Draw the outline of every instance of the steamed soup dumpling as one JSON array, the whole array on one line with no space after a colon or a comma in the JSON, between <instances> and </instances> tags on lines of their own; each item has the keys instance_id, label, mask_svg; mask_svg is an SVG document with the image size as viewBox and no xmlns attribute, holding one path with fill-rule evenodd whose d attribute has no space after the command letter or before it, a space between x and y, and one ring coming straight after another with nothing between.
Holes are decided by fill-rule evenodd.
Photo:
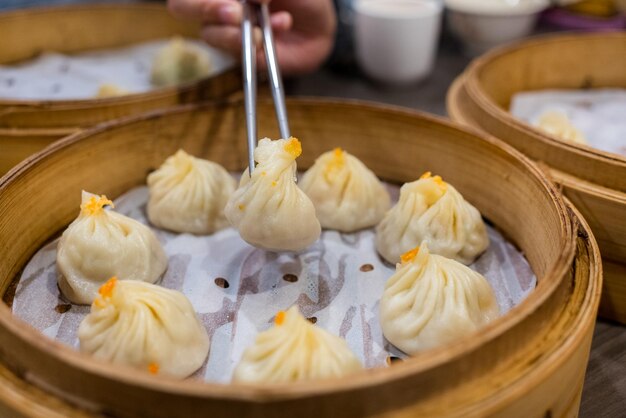
<instances>
[{"instance_id":1,"label":"steamed soup dumpling","mask_svg":"<svg viewBox=\"0 0 626 418\"><path fill-rule=\"evenodd\" d=\"M95 98L105 98L116 97L126 95L130 93L129 91L115 84L105 83L100 85Z\"/></svg>"},{"instance_id":2,"label":"steamed soup dumpling","mask_svg":"<svg viewBox=\"0 0 626 418\"><path fill-rule=\"evenodd\" d=\"M182 293L155 285L132 280L122 281L112 278L100 288L99 295L91 306L91 311L81 323L78 332L81 351L88 353L98 359L122 365L132 366L156 374L162 374L181 378L188 376L201 367L208 355L210 341L204 326L197 318L191 303Z\"/></svg>"},{"instance_id":3,"label":"steamed soup dumpling","mask_svg":"<svg viewBox=\"0 0 626 418\"><path fill-rule=\"evenodd\" d=\"M470 264L488 248L489 241L485 225L478 210L464 199L458 191L439 177L427 172L419 180L402 185L398 202L386 215L376 229L376 249L388 262L397 263L400 259L400 255L426 241L433 253L457 260L465 264Z\"/></svg>"},{"instance_id":4,"label":"steamed soup dumpling","mask_svg":"<svg viewBox=\"0 0 626 418\"><path fill-rule=\"evenodd\" d=\"M112 211L105 210L104 205L113 207L113 203L104 196L97 196L83 191L80 215L68 227L62 235L58 245L57 256L57 265L59 270L58 283L63 295L75 304L90 304L96 296L100 286L112 276L116 276L121 280L129 279L153 283L157 281L167 268L167 257L157 238L150 229L136 220Z\"/></svg>"},{"instance_id":5,"label":"steamed soup dumpling","mask_svg":"<svg viewBox=\"0 0 626 418\"><path fill-rule=\"evenodd\" d=\"M234 371L233 381L253 383L282 383L312 379L333 378L344 376L362 369L361 363L351 351L344 340L312 324L300 314L298 308L294 306L285 312L280 312L276 315L274 327L258 335L253 345L246 349L241 360Z\"/></svg>"},{"instance_id":6,"label":"steamed soup dumpling","mask_svg":"<svg viewBox=\"0 0 626 418\"><path fill-rule=\"evenodd\" d=\"M316 217L314 205L307 196L296 184L296 159L302 152L301 144L297 138L273 140L263 138L253 153L257 165L250 178L247 169L243 174L239 187L230 198L225 209L226 217L233 226L238 229L242 238L251 245L273 251L298 251L307 247L317 240L321 233L321 226Z\"/></svg>"},{"instance_id":7,"label":"steamed soup dumpling","mask_svg":"<svg viewBox=\"0 0 626 418\"><path fill-rule=\"evenodd\" d=\"M499 308L493 291L487 281L483 276L457 261L430 253L425 242L421 246L403 255L401 263L397 265L395 274L387 281L380 303L380 320L383 334L390 343L406 353L411 354L451 342L478 329L499 316Z\"/></svg>"},{"instance_id":8,"label":"steamed soup dumpling","mask_svg":"<svg viewBox=\"0 0 626 418\"><path fill-rule=\"evenodd\" d=\"M174 37L168 44L158 51L153 61L151 75L151 83L157 86L169 86L187 82L195 81L208 75L212 68L211 58L208 52L196 45L179 37Z\"/></svg>"},{"instance_id":9,"label":"steamed soup dumpling","mask_svg":"<svg viewBox=\"0 0 626 418\"><path fill-rule=\"evenodd\" d=\"M315 207L317 216L323 228L333 229L345 232L351 232L376 225L382 218L390 206L390 199L389 194L373 172L366 167L361 161L340 148L324 153L317 159L315 163L304 175L299 184L300 188L310 197Z\"/></svg>"},{"instance_id":10,"label":"steamed soup dumpling","mask_svg":"<svg viewBox=\"0 0 626 418\"><path fill-rule=\"evenodd\" d=\"M539 129L562 140L579 144L588 144L582 132L577 129L570 121L566 114L558 111L547 111L542 114L536 124Z\"/></svg>"},{"instance_id":11,"label":"steamed soup dumpling","mask_svg":"<svg viewBox=\"0 0 626 418\"><path fill-rule=\"evenodd\" d=\"M147 208L148 217L151 223L156 226L178 232L187 232L197 234L209 234L229 226L224 214L224 208L228 199L235 189L236 182L222 166L213 162L193 157L180 149L175 155L169 157L160 168L149 175L147 181L149 188L150 196Z\"/></svg>"}]
</instances>

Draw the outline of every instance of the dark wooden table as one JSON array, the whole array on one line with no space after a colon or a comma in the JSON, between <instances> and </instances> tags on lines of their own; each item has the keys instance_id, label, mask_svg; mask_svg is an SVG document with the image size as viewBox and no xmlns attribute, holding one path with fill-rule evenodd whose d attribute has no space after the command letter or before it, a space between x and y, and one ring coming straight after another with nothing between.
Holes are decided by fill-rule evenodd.
<instances>
[{"instance_id":1,"label":"dark wooden table","mask_svg":"<svg viewBox=\"0 0 626 418\"><path fill-rule=\"evenodd\" d=\"M361 75L357 69L344 69L340 72L324 69L312 75L288 81L286 85L288 94L295 95L354 98L408 107L440 115L446 115L445 102L446 91L455 77L461 73L470 60L461 53L459 46L449 39L444 39L440 48L434 72L427 80L412 86L392 87L384 86L371 82ZM626 327L600 320L597 322L586 377L580 412L580 418L626 417Z\"/></svg>"}]
</instances>

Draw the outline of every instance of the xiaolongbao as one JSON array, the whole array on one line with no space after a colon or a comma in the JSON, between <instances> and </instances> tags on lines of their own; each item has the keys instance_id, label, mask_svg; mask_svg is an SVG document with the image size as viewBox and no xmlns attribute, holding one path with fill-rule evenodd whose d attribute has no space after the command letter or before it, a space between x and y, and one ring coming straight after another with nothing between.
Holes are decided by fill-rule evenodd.
<instances>
[{"instance_id":1,"label":"xiaolongbao","mask_svg":"<svg viewBox=\"0 0 626 418\"><path fill-rule=\"evenodd\" d=\"M417 246L423 241L427 242L433 253L457 260L467 265L488 248L489 241L484 223L478 210L464 199L457 190L438 176L432 177L428 171L419 180L402 186L398 203L387 213L377 228L376 247L379 253L388 261L392 263L398 262L401 254Z\"/></svg>"},{"instance_id":2,"label":"xiaolongbao","mask_svg":"<svg viewBox=\"0 0 626 418\"><path fill-rule=\"evenodd\" d=\"M187 232L197 234L210 234L229 225L224 214L224 208L228 199L236 187L236 182L224 168L218 164L191 156L181 149L174 155L169 157L159 169L149 175L147 180L150 196L147 208L148 217L151 223L156 226L178 232Z\"/></svg>"},{"instance_id":3,"label":"xiaolongbao","mask_svg":"<svg viewBox=\"0 0 626 418\"><path fill-rule=\"evenodd\" d=\"M129 91L117 85L108 83L105 83L100 85L96 95L97 98L105 98L116 97L126 95L130 93Z\"/></svg>"},{"instance_id":4,"label":"xiaolongbao","mask_svg":"<svg viewBox=\"0 0 626 418\"><path fill-rule=\"evenodd\" d=\"M238 229L241 237L251 245L273 251L287 250L292 251L302 250L317 240L321 233L321 226L315 215L315 209L312 202L296 184L296 159L302 151L300 142L296 138L273 140L263 138L254 152L254 158L258 163L250 178L247 169L242 176L239 187L230 198L225 209L226 217L233 226Z\"/></svg>"},{"instance_id":5,"label":"xiaolongbao","mask_svg":"<svg viewBox=\"0 0 626 418\"><path fill-rule=\"evenodd\" d=\"M581 144L588 144L584 136L570 121L566 114L556 111L549 111L542 114L537 121L536 126L543 131L565 141Z\"/></svg>"},{"instance_id":6,"label":"xiaolongbao","mask_svg":"<svg viewBox=\"0 0 626 418\"><path fill-rule=\"evenodd\" d=\"M301 315L298 308L294 306L286 312L280 312L276 315L274 327L258 335L254 344L245 351L241 360L234 371L233 381L255 383L280 383L313 379L340 377L361 370L362 366L360 362L350 350L344 340L312 324Z\"/></svg>"},{"instance_id":7,"label":"xiaolongbao","mask_svg":"<svg viewBox=\"0 0 626 418\"><path fill-rule=\"evenodd\" d=\"M390 196L373 172L366 167L360 160L339 148L334 150L321 155L304 175L299 184L300 188L307 194L314 204L317 216L323 228L333 229L345 232L351 232L376 225L382 218L390 206Z\"/></svg>"},{"instance_id":8,"label":"xiaolongbao","mask_svg":"<svg viewBox=\"0 0 626 418\"><path fill-rule=\"evenodd\" d=\"M211 58L207 51L180 37L175 37L157 53L153 61L151 76L151 83L157 86L169 86L187 82L195 81L208 75L212 68Z\"/></svg>"},{"instance_id":9,"label":"xiaolongbao","mask_svg":"<svg viewBox=\"0 0 626 418\"><path fill-rule=\"evenodd\" d=\"M113 203L104 196L99 197L83 191L82 196L81 212L63 233L58 245L57 264L59 270L58 283L62 292L71 302L79 304L90 304L96 296L99 287L110 277L116 276L122 280L131 279L153 283L157 281L167 268L167 257L157 238L149 228L137 221L113 211L104 210L104 205L113 207Z\"/></svg>"},{"instance_id":10,"label":"xiaolongbao","mask_svg":"<svg viewBox=\"0 0 626 418\"><path fill-rule=\"evenodd\" d=\"M387 340L402 351L411 354L453 341L476 330L498 316L499 310L493 291L485 278L468 267L451 259L429 253L425 241L420 247L402 255L402 263L397 265L395 274L387 281L380 303L380 320L383 333Z\"/></svg>"},{"instance_id":11,"label":"xiaolongbao","mask_svg":"<svg viewBox=\"0 0 626 418\"><path fill-rule=\"evenodd\" d=\"M111 278L100 288L98 297L94 300L90 312L80 324L78 334L81 350L92 355L96 358L118 364L132 366L155 374L159 373L176 377L186 377L201 367L208 355L210 340L204 327L199 321L189 300L180 292L133 280L119 281L115 278Z\"/></svg>"}]
</instances>

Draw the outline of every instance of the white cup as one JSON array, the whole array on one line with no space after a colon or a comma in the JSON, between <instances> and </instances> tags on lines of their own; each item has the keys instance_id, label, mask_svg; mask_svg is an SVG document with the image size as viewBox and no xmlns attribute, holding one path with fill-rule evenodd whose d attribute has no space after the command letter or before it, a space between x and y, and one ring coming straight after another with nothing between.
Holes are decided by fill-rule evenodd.
<instances>
[{"instance_id":1,"label":"white cup","mask_svg":"<svg viewBox=\"0 0 626 418\"><path fill-rule=\"evenodd\" d=\"M440 30L443 5L441 1L433 0L356 0L354 5L355 19L355 37L357 61L365 73L372 78L387 83L401 84L419 81L429 75L433 67Z\"/></svg>"}]
</instances>

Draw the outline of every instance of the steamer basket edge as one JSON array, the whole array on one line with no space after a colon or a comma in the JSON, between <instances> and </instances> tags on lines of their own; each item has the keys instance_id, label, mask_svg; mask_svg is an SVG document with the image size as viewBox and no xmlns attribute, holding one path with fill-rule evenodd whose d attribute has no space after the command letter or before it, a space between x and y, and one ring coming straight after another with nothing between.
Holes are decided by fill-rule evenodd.
<instances>
[{"instance_id":1,"label":"steamer basket edge","mask_svg":"<svg viewBox=\"0 0 626 418\"><path fill-rule=\"evenodd\" d=\"M626 159L612 154L564 144L535 130L516 120L510 123L511 115L499 120L501 114L506 113L501 109L494 113L495 102L488 108L484 108L484 102L489 100L486 94L481 100L476 99L476 89L470 94L468 84L473 71L479 66L486 66L491 58L503 56L511 51L515 52L527 43L535 47L543 42L557 42L562 35L555 35L544 38L539 38L506 46L485 55L473 64L455 80L448 92L447 101L448 112L453 120L478 129L511 143L511 138L517 137L513 145L526 144L522 150L535 159L542 160L542 165L549 167L548 173L561 187L565 195L577 206L589 223L596 236L605 262L611 266L605 270L605 290L600 310L601 316L626 324L626 242L626 231L622 221L626 216L626 192L604 186L604 181L600 182L579 177L579 173L556 168L551 163L549 156L543 153L546 147L557 146L559 150L565 150L563 156L576 155L579 159L567 166L587 167L593 172L623 180L626 174ZM583 35L590 38L600 38L607 36L623 43L626 38L626 31L607 34ZM576 38L581 35L565 35L566 39Z\"/></svg>"}]
</instances>

